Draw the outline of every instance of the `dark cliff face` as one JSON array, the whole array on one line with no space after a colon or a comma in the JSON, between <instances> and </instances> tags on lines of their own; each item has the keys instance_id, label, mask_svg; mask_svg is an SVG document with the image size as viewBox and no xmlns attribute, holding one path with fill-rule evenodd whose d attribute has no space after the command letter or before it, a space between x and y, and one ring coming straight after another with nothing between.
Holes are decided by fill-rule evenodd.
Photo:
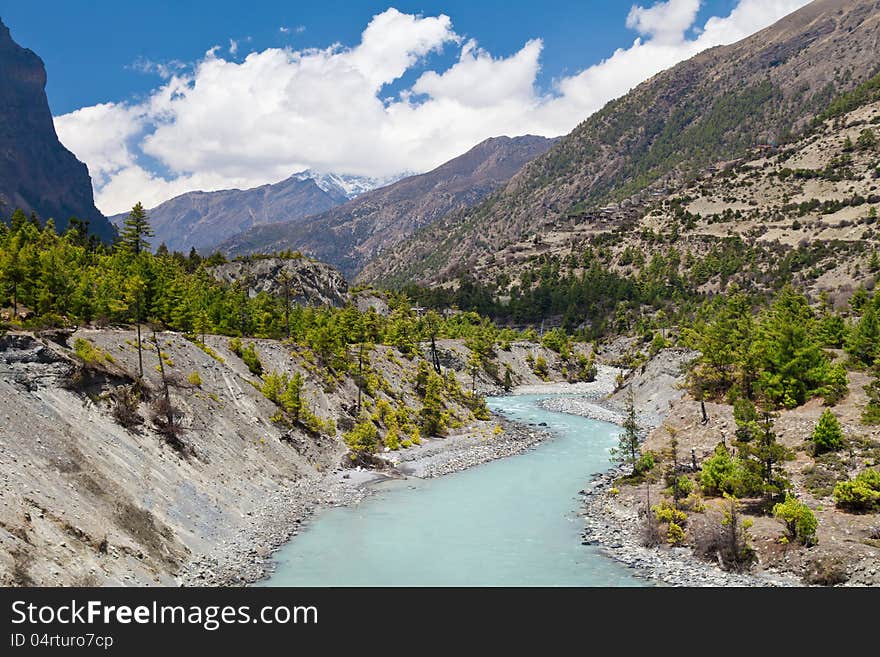
<instances>
[{"instance_id":1,"label":"dark cliff face","mask_svg":"<svg viewBox=\"0 0 880 657\"><path fill-rule=\"evenodd\" d=\"M115 230L95 206L90 176L86 166L61 144L57 137L45 92L46 71L42 61L33 51L21 47L13 41L8 28L0 21L0 205L0 216L8 218L16 208L36 213L42 221L52 217L59 232L65 229L71 216L89 221L91 231L105 241L112 240Z\"/></svg>"}]
</instances>

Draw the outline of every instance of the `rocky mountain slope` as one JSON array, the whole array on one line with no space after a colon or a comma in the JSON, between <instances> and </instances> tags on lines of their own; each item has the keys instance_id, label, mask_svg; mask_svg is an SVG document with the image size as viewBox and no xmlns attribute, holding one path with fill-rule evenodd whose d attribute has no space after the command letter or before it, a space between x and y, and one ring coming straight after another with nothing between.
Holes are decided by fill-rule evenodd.
<instances>
[{"instance_id":1,"label":"rocky mountain slope","mask_svg":"<svg viewBox=\"0 0 880 657\"><path fill-rule=\"evenodd\" d=\"M364 269L363 280L399 283L419 279L437 281L471 269L479 258L519 240L557 228L597 223L609 202L637 203L665 194L668 186L690 178L695 172L720 161L743 157L752 147L781 143L800 131L837 93L851 89L878 72L877 50L880 43L880 3L875 0L817 0L772 26L733 45L712 48L652 78L590 117L543 155L524 167L504 188L474 208L451 215L415 235L396 249L396 258L378 258Z\"/></svg>"},{"instance_id":2,"label":"rocky mountain slope","mask_svg":"<svg viewBox=\"0 0 880 657\"><path fill-rule=\"evenodd\" d=\"M58 231L65 229L71 216L90 222L90 231L107 242L114 236L114 229L94 205L92 186L87 167L60 143L56 134L45 91L47 77L43 62L34 52L15 43L7 26L0 22L0 216L6 219L19 207L27 213L35 212L42 221L52 218Z\"/></svg>"},{"instance_id":3,"label":"rocky mountain slope","mask_svg":"<svg viewBox=\"0 0 880 657\"><path fill-rule=\"evenodd\" d=\"M680 286L692 293L713 294L735 283L745 290L767 290L789 281L816 296L827 292L831 301L841 307L858 286L873 287L878 276L876 255L880 250L880 231L876 220L880 211L880 77L876 78L875 100L821 121L806 136L779 148L755 148L742 157L706 167L687 181L668 186L663 194L604 207L587 222L562 223L543 232L539 238L521 239L493 253L473 258L467 273L479 280L494 282L488 287L500 297L540 279L542 271L550 266L559 276L580 275L595 262L636 282L666 269L666 283Z\"/></svg>"},{"instance_id":4,"label":"rocky mountain slope","mask_svg":"<svg viewBox=\"0 0 880 657\"><path fill-rule=\"evenodd\" d=\"M456 210L472 206L503 184L526 163L547 150L554 141L540 137L525 136L512 138L504 137L488 139L464 154L425 174L410 177L388 186L366 193L347 203L306 221L289 222L258 226L221 244L220 249L234 255L290 249L300 250L338 267L348 276L356 275L369 259L381 256L415 231Z\"/></svg>"},{"instance_id":5,"label":"rocky mountain slope","mask_svg":"<svg viewBox=\"0 0 880 657\"><path fill-rule=\"evenodd\" d=\"M347 282L339 271L325 264L305 257L291 258L272 257L233 261L212 267L209 272L217 279L232 284L239 282L246 287L249 295L253 297L260 292L264 292L281 297L288 293L291 303L334 306L339 307L345 304L349 299Z\"/></svg>"},{"instance_id":6,"label":"rocky mountain slope","mask_svg":"<svg viewBox=\"0 0 880 657\"><path fill-rule=\"evenodd\" d=\"M147 212L156 235L151 241L156 248L163 242L171 250L188 252L193 248L203 254L211 253L220 241L257 225L281 221L299 220L307 216L325 211L346 201L347 197L341 189L330 187L325 191L312 178L301 178L295 175L283 181L245 190L232 189L210 192L194 191L172 198ZM123 213L109 218L117 226L121 226L127 216Z\"/></svg>"},{"instance_id":7,"label":"rocky mountain slope","mask_svg":"<svg viewBox=\"0 0 880 657\"><path fill-rule=\"evenodd\" d=\"M337 378L315 364L314 352L273 340L244 339L245 347L253 347L266 375L274 371L304 377L302 396L306 409L323 423L318 432L274 422L280 408L260 392L262 381L232 349L228 338L207 335L204 345L166 331L158 335L171 403L177 410L178 436L162 434L156 407L163 397L159 358L152 343L144 353L145 382L141 397L127 402L139 366L134 330L79 329L74 333L10 333L0 337L0 585L114 585L241 582L260 576L266 558L317 505L342 503L362 473L340 467L346 449L340 435L355 424L357 388L351 375ZM494 421L476 421L466 408L452 401L447 407L457 426L445 440L422 437L422 444L385 455L411 464L423 449L437 468L444 446L455 445L457 461L474 463L487 457L515 451L516 439L497 432ZM410 360L392 348L378 346L367 352L368 365L383 388L364 394L366 410L381 412L381 402L393 408L419 409L421 398L415 389L417 359ZM514 383L540 383L528 361L530 354L546 357L551 378L561 380L564 365L555 353L530 343L513 343L508 351L498 350L497 364L514 372ZM460 341L442 340L437 343L441 362L469 389L468 350ZM477 380L478 391L493 383L483 372Z\"/></svg>"}]
</instances>

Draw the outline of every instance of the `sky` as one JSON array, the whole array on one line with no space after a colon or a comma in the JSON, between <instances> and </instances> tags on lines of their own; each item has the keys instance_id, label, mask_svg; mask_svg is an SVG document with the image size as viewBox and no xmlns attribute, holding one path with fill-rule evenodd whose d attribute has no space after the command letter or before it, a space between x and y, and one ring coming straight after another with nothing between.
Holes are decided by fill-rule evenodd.
<instances>
[{"instance_id":1,"label":"sky","mask_svg":"<svg viewBox=\"0 0 880 657\"><path fill-rule=\"evenodd\" d=\"M521 134L562 135L607 103L656 73L711 46L736 42L806 4L808 0L645 0L638 2L567 0L426 0L394 3L353 0L291 1L157 0L147 3L93 0L89 2L0 0L0 15L17 42L42 56L48 71L47 93L60 140L90 167L98 208L108 215L128 210L138 200L149 208L186 191L250 187L280 180L305 169L377 177L430 170L489 137Z\"/></svg>"}]
</instances>

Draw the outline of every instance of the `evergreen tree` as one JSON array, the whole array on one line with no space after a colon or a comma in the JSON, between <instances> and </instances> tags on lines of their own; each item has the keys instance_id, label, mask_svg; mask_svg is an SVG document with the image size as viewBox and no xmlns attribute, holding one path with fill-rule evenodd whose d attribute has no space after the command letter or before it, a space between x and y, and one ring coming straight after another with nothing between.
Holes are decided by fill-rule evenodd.
<instances>
[{"instance_id":1,"label":"evergreen tree","mask_svg":"<svg viewBox=\"0 0 880 657\"><path fill-rule=\"evenodd\" d=\"M635 475L639 451L639 430L635 405L634 393L631 384L628 388L625 404L625 416L622 426L624 430L620 435L618 446L612 449L611 456L612 461L624 465L631 466Z\"/></svg>"},{"instance_id":2,"label":"evergreen tree","mask_svg":"<svg viewBox=\"0 0 880 657\"><path fill-rule=\"evenodd\" d=\"M136 256L144 252L149 252L151 246L146 239L155 235L150 225L148 215L139 201L132 209L124 221L123 228L120 234L120 246Z\"/></svg>"},{"instance_id":3,"label":"evergreen tree","mask_svg":"<svg viewBox=\"0 0 880 657\"><path fill-rule=\"evenodd\" d=\"M843 433L840 424L836 417L829 409L825 409L810 438L814 446L816 455L826 452L839 450L843 444Z\"/></svg>"}]
</instances>

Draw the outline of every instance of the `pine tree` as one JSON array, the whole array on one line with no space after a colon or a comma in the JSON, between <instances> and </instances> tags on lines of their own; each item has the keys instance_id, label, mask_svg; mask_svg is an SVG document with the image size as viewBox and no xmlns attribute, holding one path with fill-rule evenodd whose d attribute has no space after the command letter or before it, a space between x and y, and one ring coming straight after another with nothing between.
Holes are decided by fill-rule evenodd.
<instances>
[{"instance_id":1,"label":"pine tree","mask_svg":"<svg viewBox=\"0 0 880 657\"><path fill-rule=\"evenodd\" d=\"M626 397L625 418L622 424L624 431L620 434L618 446L612 449L611 457L612 461L624 465L630 465L635 473L638 461L639 447L639 441L638 437L639 429L636 414L634 392L630 384Z\"/></svg>"},{"instance_id":2,"label":"pine tree","mask_svg":"<svg viewBox=\"0 0 880 657\"><path fill-rule=\"evenodd\" d=\"M825 409L810 438L813 443L816 455L826 452L839 450L842 446L843 433L840 424L836 417L829 409Z\"/></svg>"},{"instance_id":3,"label":"pine tree","mask_svg":"<svg viewBox=\"0 0 880 657\"><path fill-rule=\"evenodd\" d=\"M141 203L139 201L132 209L124 221L123 229L120 234L120 246L138 257L143 252L148 252L150 248L147 238L155 235L149 223L149 219Z\"/></svg>"}]
</instances>

